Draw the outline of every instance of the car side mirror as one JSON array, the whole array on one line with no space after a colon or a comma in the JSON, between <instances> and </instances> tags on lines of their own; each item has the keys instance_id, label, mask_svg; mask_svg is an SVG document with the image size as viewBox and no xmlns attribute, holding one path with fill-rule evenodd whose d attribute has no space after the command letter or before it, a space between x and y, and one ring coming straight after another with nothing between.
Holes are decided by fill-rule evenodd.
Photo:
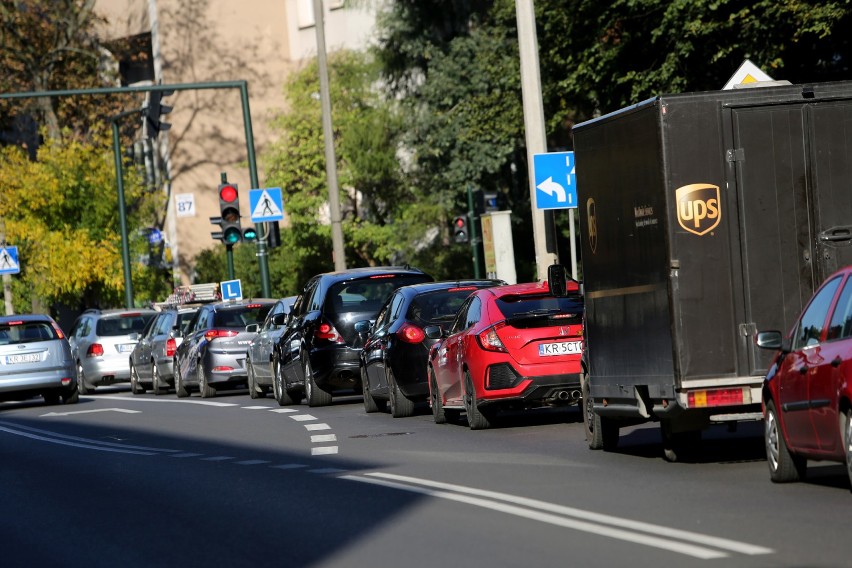
<instances>
[{"instance_id":1,"label":"car side mirror","mask_svg":"<svg viewBox=\"0 0 852 568\"><path fill-rule=\"evenodd\" d=\"M755 339L755 343L759 348L764 349L776 350L783 349L782 347L783 341L781 332L776 330L770 330L768 331L761 331L756 334ZM789 341L788 343L787 350L789 352Z\"/></svg>"},{"instance_id":2,"label":"car side mirror","mask_svg":"<svg viewBox=\"0 0 852 568\"><path fill-rule=\"evenodd\" d=\"M169 333L169 337L172 338L182 338L184 334L183 334L182 330L178 328L173 328Z\"/></svg>"},{"instance_id":3,"label":"car side mirror","mask_svg":"<svg viewBox=\"0 0 852 568\"><path fill-rule=\"evenodd\" d=\"M369 334L372 326L370 320L360 320L354 324L355 331L363 335Z\"/></svg>"},{"instance_id":4,"label":"car side mirror","mask_svg":"<svg viewBox=\"0 0 852 568\"><path fill-rule=\"evenodd\" d=\"M288 322L289 314L285 313L279 313L272 316L271 322L277 326L284 325Z\"/></svg>"},{"instance_id":5,"label":"car side mirror","mask_svg":"<svg viewBox=\"0 0 852 568\"><path fill-rule=\"evenodd\" d=\"M447 335L442 327L438 325L429 325L424 328L424 332L425 336L429 339L441 339Z\"/></svg>"},{"instance_id":6,"label":"car side mirror","mask_svg":"<svg viewBox=\"0 0 852 568\"><path fill-rule=\"evenodd\" d=\"M251 323L253 324L248 324L246 327L246 331L252 333L256 333L258 332L260 328L260 324L256 323Z\"/></svg>"}]
</instances>

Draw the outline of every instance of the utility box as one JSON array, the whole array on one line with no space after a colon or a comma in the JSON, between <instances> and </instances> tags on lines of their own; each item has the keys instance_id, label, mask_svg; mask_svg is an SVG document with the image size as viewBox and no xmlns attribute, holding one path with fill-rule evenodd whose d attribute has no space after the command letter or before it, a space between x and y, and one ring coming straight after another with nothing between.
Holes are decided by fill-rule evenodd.
<instances>
[{"instance_id":1,"label":"utility box","mask_svg":"<svg viewBox=\"0 0 852 568\"><path fill-rule=\"evenodd\" d=\"M677 444L693 439L708 424L761 418L761 387L772 353L756 349L754 338L757 329L788 330L821 281L838 268L852 263L852 81L664 95L575 126L574 134L586 307L586 379L584 383L587 434L591 448L615 447L621 426L649 421L661 423L667 459L676 459Z\"/></svg>"}]
</instances>

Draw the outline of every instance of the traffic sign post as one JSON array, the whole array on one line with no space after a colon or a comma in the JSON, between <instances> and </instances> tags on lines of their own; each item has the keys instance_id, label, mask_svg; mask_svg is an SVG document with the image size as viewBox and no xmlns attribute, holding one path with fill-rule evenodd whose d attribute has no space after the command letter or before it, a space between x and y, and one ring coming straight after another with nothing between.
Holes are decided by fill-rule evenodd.
<instances>
[{"instance_id":1,"label":"traffic sign post","mask_svg":"<svg viewBox=\"0 0 852 568\"><path fill-rule=\"evenodd\" d=\"M234 280L224 281L220 283L220 288L222 300L242 300L241 280L239 279Z\"/></svg>"},{"instance_id":2,"label":"traffic sign post","mask_svg":"<svg viewBox=\"0 0 852 568\"><path fill-rule=\"evenodd\" d=\"M267 188L265 189L254 189L250 190L249 194L251 217L251 221L255 223L278 221L283 220L283 201L281 188Z\"/></svg>"},{"instance_id":3,"label":"traffic sign post","mask_svg":"<svg viewBox=\"0 0 852 568\"><path fill-rule=\"evenodd\" d=\"M5 247L0 247L0 274L16 274L20 272L20 266L17 246L7 246Z\"/></svg>"}]
</instances>

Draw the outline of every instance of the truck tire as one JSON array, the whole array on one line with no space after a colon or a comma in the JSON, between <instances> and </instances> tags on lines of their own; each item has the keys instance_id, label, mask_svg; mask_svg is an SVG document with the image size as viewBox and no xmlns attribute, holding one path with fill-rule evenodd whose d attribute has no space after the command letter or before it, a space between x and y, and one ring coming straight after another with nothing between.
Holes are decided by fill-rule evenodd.
<instances>
[{"instance_id":1,"label":"truck tire","mask_svg":"<svg viewBox=\"0 0 852 568\"><path fill-rule=\"evenodd\" d=\"M582 400L582 408L586 438L589 448L593 450L599 450L612 451L617 447L619 436L619 428L617 423L611 419L602 417L594 412L594 407L589 388L587 375L584 374L581 378Z\"/></svg>"},{"instance_id":2,"label":"truck tire","mask_svg":"<svg viewBox=\"0 0 852 568\"><path fill-rule=\"evenodd\" d=\"M771 480L776 483L783 483L797 481L805 477L807 468L807 459L790 453L785 441L780 427L777 413L773 401L769 400L766 404L765 427L765 441L767 456L767 462L769 467Z\"/></svg>"}]
</instances>

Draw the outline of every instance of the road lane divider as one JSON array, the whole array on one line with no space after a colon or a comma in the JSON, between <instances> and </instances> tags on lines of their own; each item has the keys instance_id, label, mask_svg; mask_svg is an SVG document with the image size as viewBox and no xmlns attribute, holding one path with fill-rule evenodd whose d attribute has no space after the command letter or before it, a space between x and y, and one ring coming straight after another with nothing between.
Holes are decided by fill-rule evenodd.
<instances>
[{"instance_id":1,"label":"road lane divider","mask_svg":"<svg viewBox=\"0 0 852 568\"><path fill-rule=\"evenodd\" d=\"M702 559L714 559L727 557L732 553L759 555L775 553L773 549L729 539L588 511L508 494L411 477L379 472L373 472L361 475L343 475L341 479L373 484L468 504L554 525L665 550Z\"/></svg>"},{"instance_id":2,"label":"road lane divider","mask_svg":"<svg viewBox=\"0 0 852 568\"><path fill-rule=\"evenodd\" d=\"M11 423L0 422L0 431L15 435L46 442L80 448L109 452L142 455L152 455L179 452L179 450L144 447L89 439L66 435Z\"/></svg>"}]
</instances>

